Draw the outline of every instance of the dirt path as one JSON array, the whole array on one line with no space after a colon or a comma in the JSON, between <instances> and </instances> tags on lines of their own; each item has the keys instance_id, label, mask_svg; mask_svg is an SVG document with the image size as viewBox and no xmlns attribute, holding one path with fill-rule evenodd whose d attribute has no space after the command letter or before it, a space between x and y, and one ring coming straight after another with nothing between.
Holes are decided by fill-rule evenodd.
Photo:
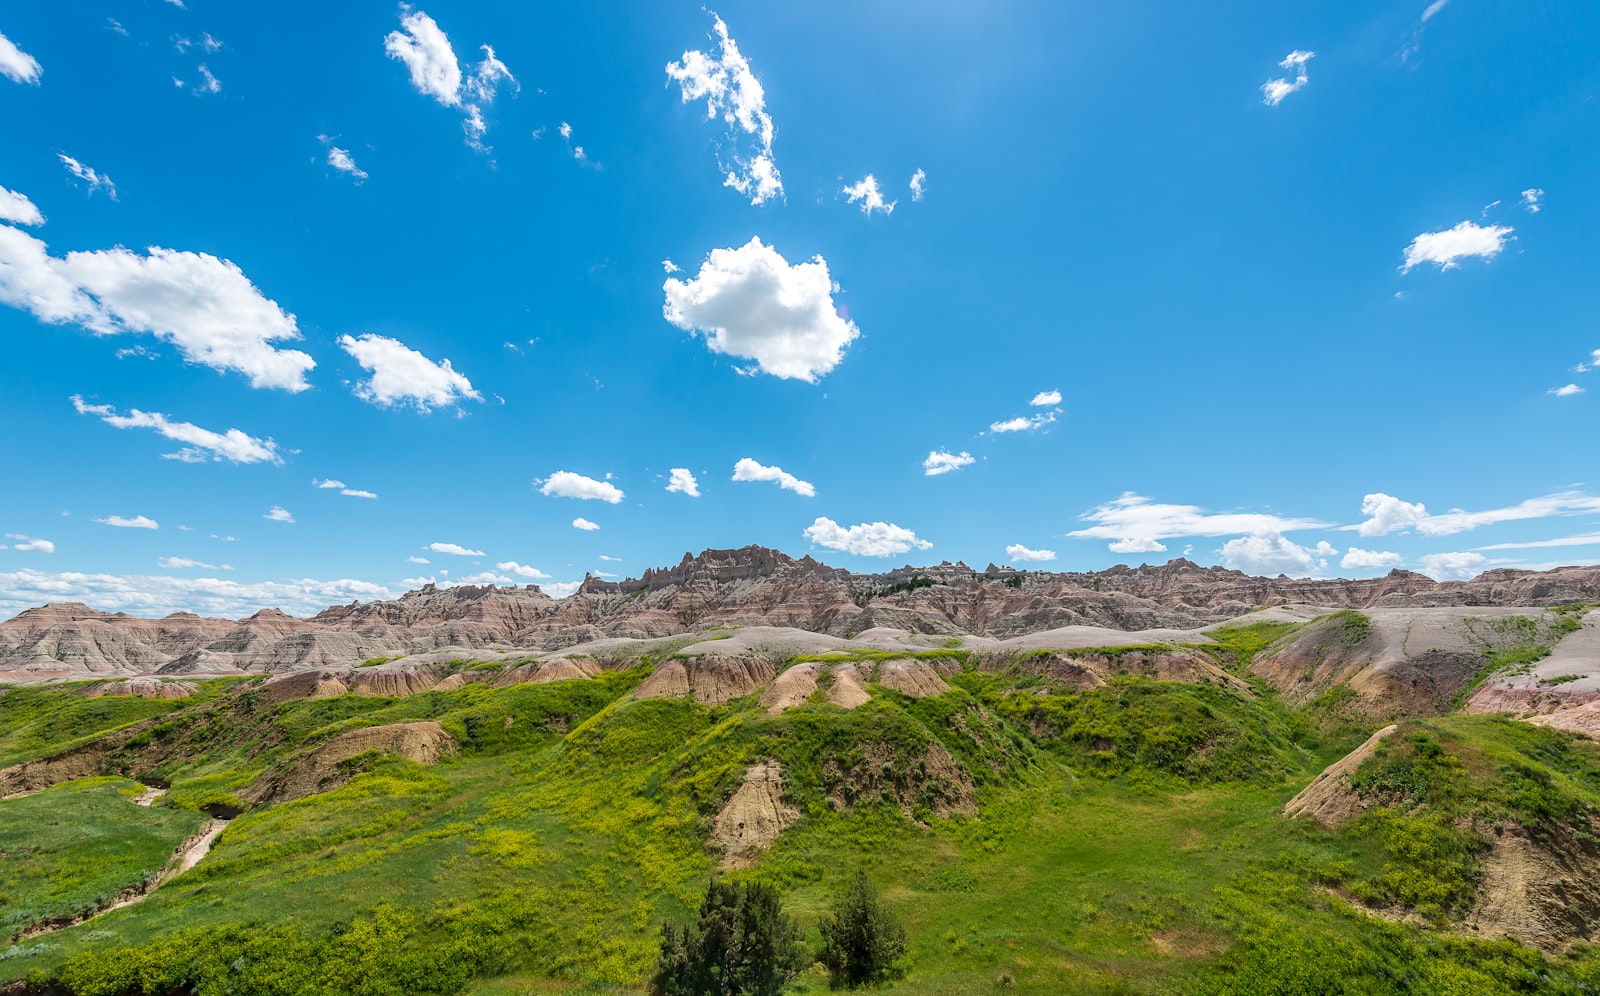
<instances>
[{"instance_id":1,"label":"dirt path","mask_svg":"<svg viewBox=\"0 0 1600 996\"><path fill-rule=\"evenodd\" d=\"M227 820L212 818L195 834L176 848L161 871L153 880L126 888L107 903L91 911L40 921L13 936L10 941L15 944L83 923L103 914L142 902L157 888L198 864L209 852L216 839L227 825ZM167 790L146 785L143 795L131 800L135 805L147 807Z\"/></svg>"}]
</instances>

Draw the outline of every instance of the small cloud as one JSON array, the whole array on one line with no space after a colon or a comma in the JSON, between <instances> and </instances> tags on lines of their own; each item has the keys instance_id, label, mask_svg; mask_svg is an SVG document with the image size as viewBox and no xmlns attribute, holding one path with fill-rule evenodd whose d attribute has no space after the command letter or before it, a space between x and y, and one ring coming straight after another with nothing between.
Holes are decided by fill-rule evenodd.
<instances>
[{"instance_id":1,"label":"small cloud","mask_svg":"<svg viewBox=\"0 0 1600 996\"><path fill-rule=\"evenodd\" d=\"M1368 551L1352 546L1346 552L1340 563L1341 568L1347 570L1372 570L1397 567L1404 563L1404 558L1399 553L1383 551Z\"/></svg>"},{"instance_id":2,"label":"small cloud","mask_svg":"<svg viewBox=\"0 0 1600 996\"><path fill-rule=\"evenodd\" d=\"M37 85L42 73L41 65L35 58L22 50L4 35L0 33L0 73L16 83Z\"/></svg>"},{"instance_id":3,"label":"small cloud","mask_svg":"<svg viewBox=\"0 0 1600 996\"><path fill-rule=\"evenodd\" d=\"M1043 549L1035 550L1019 544L1014 544L1006 546L1006 553L1012 562L1041 562L1054 560L1057 556L1055 551Z\"/></svg>"},{"instance_id":4,"label":"small cloud","mask_svg":"<svg viewBox=\"0 0 1600 996\"><path fill-rule=\"evenodd\" d=\"M64 167L75 177L88 185L88 192L92 195L96 190L104 189L111 200L117 200L117 194L114 182L107 176L63 153L58 153L58 158Z\"/></svg>"},{"instance_id":5,"label":"small cloud","mask_svg":"<svg viewBox=\"0 0 1600 996\"><path fill-rule=\"evenodd\" d=\"M1326 557L1337 556L1340 551L1326 540L1321 540L1316 545L1313 552L1320 557Z\"/></svg>"},{"instance_id":6,"label":"small cloud","mask_svg":"<svg viewBox=\"0 0 1600 996\"><path fill-rule=\"evenodd\" d=\"M1509 226L1481 226L1471 221L1463 221L1452 229L1436 232L1419 234L1404 251L1405 261L1400 270L1404 274L1422 263L1433 262L1444 271L1458 267L1461 259L1475 257L1491 260L1501 252L1507 239L1515 230Z\"/></svg>"},{"instance_id":7,"label":"small cloud","mask_svg":"<svg viewBox=\"0 0 1600 996\"><path fill-rule=\"evenodd\" d=\"M55 551L55 544L51 541L22 534L8 533L5 537L14 541L11 545L11 549L22 552L38 552L52 555Z\"/></svg>"},{"instance_id":8,"label":"small cloud","mask_svg":"<svg viewBox=\"0 0 1600 996\"><path fill-rule=\"evenodd\" d=\"M571 596L582 586L582 581L568 581L566 582L552 582L539 585L541 591L555 599L561 599Z\"/></svg>"},{"instance_id":9,"label":"small cloud","mask_svg":"<svg viewBox=\"0 0 1600 996\"><path fill-rule=\"evenodd\" d=\"M577 529L584 531L597 531L602 528L596 523L579 516L572 521L572 526Z\"/></svg>"},{"instance_id":10,"label":"small cloud","mask_svg":"<svg viewBox=\"0 0 1600 996\"><path fill-rule=\"evenodd\" d=\"M671 492L682 493L690 497L699 497L701 493L696 477L686 468L670 468L670 481L666 487L666 491Z\"/></svg>"},{"instance_id":11,"label":"small cloud","mask_svg":"<svg viewBox=\"0 0 1600 996\"><path fill-rule=\"evenodd\" d=\"M1434 0L1426 7L1420 19L1425 23L1430 20L1447 6L1450 0Z\"/></svg>"},{"instance_id":12,"label":"small cloud","mask_svg":"<svg viewBox=\"0 0 1600 996\"><path fill-rule=\"evenodd\" d=\"M482 397L465 376L455 371L447 358L437 363L395 339L369 333L358 337L343 334L338 341L340 346L371 374L371 378L358 384L355 391L357 397L382 407L410 404L418 413L427 414L434 407L457 404L466 399L482 401Z\"/></svg>"},{"instance_id":13,"label":"small cloud","mask_svg":"<svg viewBox=\"0 0 1600 996\"><path fill-rule=\"evenodd\" d=\"M150 428L166 438L190 445L163 457L189 463L225 460L236 464L267 463L281 464L283 460L274 441L250 436L235 428L219 433L184 422L174 422L163 414L132 409L127 415L118 414L112 406L88 404L75 394L71 399L78 414L97 416L106 424L118 429Z\"/></svg>"},{"instance_id":14,"label":"small cloud","mask_svg":"<svg viewBox=\"0 0 1600 996\"><path fill-rule=\"evenodd\" d=\"M1444 553L1423 555L1420 559L1421 572L1439 581L1458 580L1467 580L1479 573L1489 562L1488 558L1473 552L1448 552Z\"/></svg>"},{"instance_id":15,"label":"small cloud","mask_svg":"<svg viewBox=\"0 0 1600 996\"><path fill-rule=\"evenodd\" d=\"M1264 532L1234 539L1225 543L1221 550L1226 566L1253 575L1289 574L1298 577L1311 576L1319 568L1311 550L1294 543L1276 532Z\"/></svg>"},{"instance_id":16,"label":"small cloud","mask_svg":"<svg viewBox=\"0 0 1600 996\"><path fill-rule=\"evenodd\" d=\"M990 424L989 431L996 433L1004 433L1036 430L1055 422L1059 412L1051 411L1037 414L1031 417L1019 416L1009 420L995 422Z\"/></svg>"},{"instance_id":17,"label":"small cloud","mask_svg":"<svg viewBox=\"0 0 1600 996\"><path fill-rule=\"evenodd\" d=\"M311 482L314 488L336 490L345 488L346 484L342 481L331 479L318 480L314 478Z\"/></svg>"},{"instance_id":18,"label":"small cloud","mask_svg":"<svg viewBox=\"0 0 1600 996\"><path fill-rule=\"evenodd\" d=\"M165 569L197 569L232 571L233 567L227 564L217 565L182 557L163 557L158 560L158 566Z\"/></svg>"},{"instance_id":19,"label":"small cloud","mask_svg":"<svg viewBox=\"0 0 1600 996\"><path fill-rule=\"evenodd\" d=\"M550 578L551 576L535 568L512 561L496 563L496 569L505 572L524 578L532 580L545 580Z\"/></svg>"},{"instance_id":20,"label":"small cloud","mask_svg":"<svg viewBox=\"0 0 1600 996\"><path fill-rule=\"evenodd\" d=\"M754 206L784 194L781 178L771 152L776 127L766 110L764 89L721 18L712 13L721 51L714 56L700 50L685 51L680 60L666 65L667 77L679 83L683 103L706 99L708 121L721 116L726 124L731 164L717 162L724 175L724 185L748 197Z\"/></svg>"},{"instance_id":21,"label":"small cloud","mask_svg":"<svg viewBox=\"0 0 1600 996\"><path fill-rule=\"evenodd\" d=\"M208 69L206 65L202 64L197 68L204 80L196 89L196 93L219 93L222 88L220 82Z\"/></svg>"},{"instance_id":22,"label":"small cloud","mask_svg":"<svg viewBox=\"0 0 1600 996\"><path fill-rule=\"evenodd\" d=\"M1308 82L1307 64L1316 55L1313 51L1295 50L1279 63L1281 67L1296 72L1294 80L1285 78L1272 79L1262 85L1263 102L1269 106L1277 106L1289 95L1303 88Z\"/></svg>"},{"instance_id":23,"label":"small cloud","mask_svg":"<svg viewBox=\"0 0 1600 996\"><path fill-rule=\"evenodd\" d=\"M558 470L542 481L540 492L546 496L570 498L581 500L598 500L613 504L619 504L625 496L623 491L606 481L601 481L573 472Z\"/></svg>"},{"instance_id":24,"label":"small cloud","mask_svg":"<svg viewBox=\"0 0 1600 996\"><path fill-rule=\"evenodd\" d=\"M611 562L621 562L622 558L618 557L601 554L598 558L602 561Z\"/></svg>"},{"instance_id":25,"label":"small cloud","mask_svg":"<svg viewBox=\"0 0 1600 996\"><path fill-rule=\"evenodd\" d=\"M154 530L159 529L159 524L154 520L142 515L129 518L118 515L112 515L107 517L92 519L97 523L120 528L133 528Z\"/></svg>"},{"instance_id":26,"label":"small cloud","mask_svg":"<svg viewBox=\"0 0 1600 996\"><path fill-rule=\"evenodd\" d=\"M378 495L374 492L358 489L344 488L339 492L344 496L366 499L377 499Z\"/></svg>"},{"instance_id":27,"label":"small cloud","mask_svg":"<svg viewBox=\"0 0 1600 996\"><path fill-rule=\"evenodd\" d=\"M907 552L913 549L925 550L931 548L933 544L916 536L913 531L891 523L881 521L842 527L832 519L820 517L802 532L805 538L816 545L860 556L885 557Z\"/></svg>"},{"instance_id":28,"label":"small cloud","mask_svg":"<svg viewBox=\"0 0 1600 996\"><path fill-rule=\"evenodd\" d=\"M847 195L848 204L860 201L862 213L869 216L875 210L886 215L891 215L896 205L895 201L885 202L874 175L869 173L861 180L854 184L843 187L841 192Z\"/></svg>"},{"instance_id":29,"label":"small cloud","mask_svg":"<svg viewBox=\"0 0 1600 996\"><path fill-rule=\"evenodd\" d=\"M296 521L289 512L280 506L275 505L262 517L270 521L292 524Z\"/></svg>"},{"instance_id":30,"label":"small cloud","mask_svg":"<svg viewBox=\"0 0 1600 996\"><path fill-rule=\"evenodd\" d=\"M1530 188L1521 192L1521 206L1529 213L1536 214L1542 210L1541 201L1545 193L1543 189L1537 188Z\"/></svg>"},{"instance_id":31,"label":"small cloud","mask_svg":"<svg viewBox=\"0 0 1600 996\"><path fill-rule=\"evenodd\" d=\"M909 183L909 187L912 193L912 198L914 202L922 201L925 191L926 172L922 169L918 168L911 177Z\"/></svg>"},{"instance_id":32,"label":"small cloud","mask_svg":"<svg viewBox=\"0 0 1600 996\"><path fill-rule=\"evenodd\" d=\"M105 29L125 37L130 36L127 30L117 19L108 17Z\"/></svg>"},{"instance_id":33,"label":"small cloud","mask_svg":"<svg viewBox=\"0 0 1600 996\"><path fill-rule=\"evenodd\" d=\"M201 45L205 51L210 53L214 53L220 50L224 45L208 33L203 33Z\"/></svg>"},{"instance_id":34,"label":"small cloud","mask_svg":"<svg viewBox=\"0 0 1600 996\"><path fill-rule=\"evenodd\" d=\"M350 176L358 183L368 178L369 174L358 167L347 149L336 147L330 147L326 160L328 165Z\"/></svg>"},{"instance_id":35,"label":"small cloud","mask_svg":"<svg viewBox=\"0 0 1600 996\"><path fill-rule=\"evenodd\" d=\"M680 272L681 268L670 259L662 259L662 266L665 273L670 274Z\"/></svg>"},{"instance_id":36,"label":"small cloud","mask_svg":"<svg viewBox=\"0 0 1600 996\"><path fill-rule=\"evenodd\" d=\"M1585 393L1585 389L1574 383L1569 384L1547 391L1547 394L1559 397L1566 397Z\"/></svg>"},{"instance_id":37,"label":"small cloud","mask_svg":"<svg viewBox=\"0 0 1600 996\"><path fill-rule=\"evenodd\" d=\"M481 557L485 555L484 551L471 549L452 543L444 543L436 542L430 544L427 549L436 553L467 557Z\"/></svg>"},{"instance_id":38,"label":"small cloud","mask_svg":"<svg viewBox=\"0 0 1600 996\"><path fill-rule=\"evenodd\" d=\"M738 482L777 482L782 489L789 490L806 497L815 497L815 487L810 483L802 480L776 466L765 466L750 458L742 458L736 463L731 480Z\"/></svg>"},{"instance_id":39,"label":"small cloud","mask_svg":"<svg viewBox=\"0 0 1600 996\"><path fill-rule=\"evenodd\" d=\"M936 476L951 472L974 463L975 459L971 454L965 451L953 454L941 448L930 452L922 464L926 476Z\"/></svg>"},{"instance_id":40,"label":"small cloud","mask_svg":"<svg viewBox=\"0 0 1600 996\"><path fill-rule=\"evenodd\" d=\"M432 562L427 558L421 557L414 555L407 556L407 561L414 564L427 565Z\"/></svg>"},{"instance_id":41,"label":"small cloud","mask_svg":"<svg viewBox=\"0 0 1600 996\"><path fill-rule=\"evenodd\" d=\"M1050 390L1037 393L1030 402L1030 406L1041 407L1055 406L1061 404L1062 400L1062 393L1058 390Z\"/></svg>"}]
</instances>

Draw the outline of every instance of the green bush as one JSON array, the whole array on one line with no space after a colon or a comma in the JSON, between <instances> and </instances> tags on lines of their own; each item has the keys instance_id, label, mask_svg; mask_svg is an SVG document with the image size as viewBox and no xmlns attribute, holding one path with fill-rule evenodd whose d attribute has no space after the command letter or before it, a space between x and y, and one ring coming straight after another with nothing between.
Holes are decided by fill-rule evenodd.
<instances>
[{"instance_id":1,"label":"green bush","mask_svg":"<svg viewBox=\"0 0 1600 996\"><path fill-rule=\"evenodd\" d=\"M780 898L775 888L761 883L743 884L712 880L695 923L679 928L668 922L663 925L660 955L651 983L651 991L659 996L775 996L807 963L796 922L782 912Z\"/></svg>"},{"instance_id":2,"label":"green bush","mask_svg":"<svg viewBox=\"0 0 1600 996\"><path fill-rule=\"evenodd\" d=\"M906 950L906 932L892 910L882 903L864 871L858 871L850 885L834 899L830 910L819 925L823 941L816 957L829 971L833 988L854 988L860 985L882 981L894 974L897 963Z\"/></svg>"}]
</instances>

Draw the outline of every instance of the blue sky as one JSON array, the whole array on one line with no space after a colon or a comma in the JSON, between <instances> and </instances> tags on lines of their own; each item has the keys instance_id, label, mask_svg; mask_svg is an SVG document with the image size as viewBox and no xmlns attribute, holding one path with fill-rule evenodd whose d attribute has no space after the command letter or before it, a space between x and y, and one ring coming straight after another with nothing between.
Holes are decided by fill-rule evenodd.
<instances>
[{"instance_id":1,"label":"blue sky","mask_svg":"<svg viewBox=\"0 0 1600 996\"><path fill-rule=\"evenodd\" d=\"M1600 559L1600 486L1592 453L1600 372L1594 164L1600 151L1600 9L1501 2L1236 4L1224 19L1190 4L628 4L290 4L270 11L208 0L11 5L0 18L0 329L8 486L0 490L0 613L64 598L132 612L290 610L395 595L426 580L537 582L559 595L586 572L634 575L703 548L759 543L861 571L944 559L1076 571L1186 556L1259 573L1359 577L1401 566L1442 577Z\"/></svg>"}]
</instances>

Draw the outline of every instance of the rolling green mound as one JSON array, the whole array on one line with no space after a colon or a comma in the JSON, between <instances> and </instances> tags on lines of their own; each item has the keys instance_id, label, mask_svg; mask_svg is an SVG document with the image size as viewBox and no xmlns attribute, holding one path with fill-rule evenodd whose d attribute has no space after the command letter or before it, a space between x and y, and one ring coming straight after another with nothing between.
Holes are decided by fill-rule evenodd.
<instances>
[{"instance_id":1,"label":"rolling green mound","mask_svg":"<svg viewBox=\"0 0 1600 996\"><path fill-rule=\"evenodd\" d=\"M1209 631L1214 643L988 656L956 650L833 654L740 666L728 681L668 648L614 654L526 684L504 667L456 661L443 688L400 697L320 693L250 678L200 683L186 699L85 698L82 685L10 690L0 698L0 794L34 793L0 802L0 919L17 941L0 949L0 974L18 993L487 993L643 991L654 968L663 922L689 919L714 876L774 886L812 945L831 898L862 869L906 928L908 948L886 990L908 993L1580 993L1600 991L1587 886L1599 858L1600 751L1586 738L1498 718L1454 715L1407 720L1315 787L1345 819L1284 818L1283 806L1380 726L1330 686L1292 706L1255 664L1315 625L1317 641L1339 648L1358 624L1346 616L1333 623L1261 623ZM146 883L210 816L228 820L204 859L129 904L64 928L31 933ZM826 970L814 964L791 982L796 993L828 989ZM167 789L148 809L132 804L137 782Z\"/></svg>"}]
</instances>

